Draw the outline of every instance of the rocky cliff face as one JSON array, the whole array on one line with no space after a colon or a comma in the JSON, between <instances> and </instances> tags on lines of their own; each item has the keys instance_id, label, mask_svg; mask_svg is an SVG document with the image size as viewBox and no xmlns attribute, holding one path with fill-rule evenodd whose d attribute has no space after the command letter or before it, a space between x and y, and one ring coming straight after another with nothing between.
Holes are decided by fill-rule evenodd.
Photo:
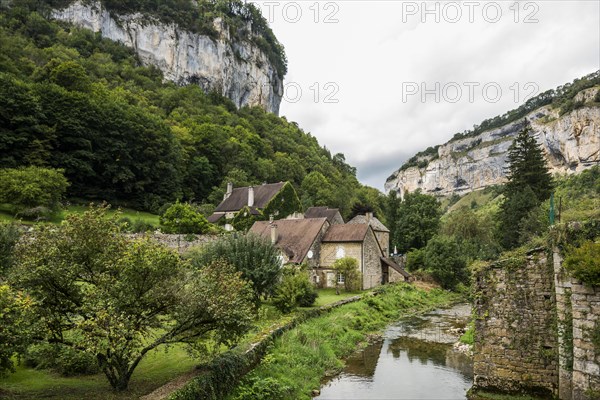
<instances>
[{"instance_id":1,"label":"rocky cliff face","mask_svg":"<svg viewBox=\"0 0 600 400\"><path fill-rule=\"evenodd\" d=\"M529 122L531 126L533 134L541 145L552 173L574 173L600 163L600 104L592 102L598 87L581 91L574 99L586 101L583 107L559 116L559 110L544 106L530 113L521 119L496 129L484 132L477 136L449 142L439 147L437 157L428 157L428 165L423 168L414 167L395 171L385 184L386 191L395 190L401 195L420 189L425 193L446 196L454 193L462 194L496 184L504 183L508 149L517 133Z\"/></svg>"},{"instance_id":2,"label":"rocky cliff face","mask_svg":"<svg viewBox=\"0 0 600 400\"><path fill-rule=\"evenodd\" d=\"M105 37L115 41L119 41L135 49L142 61L147 65L154 65L162 70L166 79L182 84L197 83L206 91L217 90L230 99L239 107L246 106L262 106L265 110L277 114L283 93L283 83L275 69L258 47L248 42L232 42L227 29L219 19L215 19L214 23L220 37L214 40L207 36L181 30L175 25L170 25L149 21L140 14L121 16L117 20L98 2L87 3L75 2L65 9L55 11L53 17L100 33Z\"/></svg>"}]
</instances>

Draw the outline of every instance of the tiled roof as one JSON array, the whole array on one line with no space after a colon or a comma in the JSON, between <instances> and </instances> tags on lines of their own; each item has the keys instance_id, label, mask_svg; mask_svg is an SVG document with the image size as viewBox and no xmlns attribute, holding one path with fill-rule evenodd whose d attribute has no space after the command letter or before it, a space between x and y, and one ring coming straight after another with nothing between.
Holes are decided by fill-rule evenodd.
<instances>
[{"instance_id":1,"label":"tiled roof","mask_svg":"<svg viewBox=\"0 0 600 400\"><path fill-rule=\"evenodd\" d=\"M368 218L367 216L363 215L357 215L351 220L346 223L349 224L370 224L374 231L389 232L389 229L375 217Z\"/></svg>"},{"instance_id":2,"label":"tiled roof","mask_svg":"<svg viewBox=\"0 0 600 400\"><path fill-rule=\"evenodd\" d=\"M324 236L323 242L362 242L365 238L370 225L364 224L349 224L344 225L338 224L340 225L332 225Z\"/></svg>"},{"instance_id":3,"label":"tiled roof","mask_svg":"<svg viewBox=\"0 0 600 400\"><path fill-rule=\"evenodd\" d=\"M277 220L272 223L276 225L277 237L276 246L283 250L288 257L290 263L300 263L303 261L326 221L326 218L307 218L303 219L293 219ZM268 221L258 221L254 223L249 232L270 240L271 236L271 223Z\"/></svg>"}]
</instances>

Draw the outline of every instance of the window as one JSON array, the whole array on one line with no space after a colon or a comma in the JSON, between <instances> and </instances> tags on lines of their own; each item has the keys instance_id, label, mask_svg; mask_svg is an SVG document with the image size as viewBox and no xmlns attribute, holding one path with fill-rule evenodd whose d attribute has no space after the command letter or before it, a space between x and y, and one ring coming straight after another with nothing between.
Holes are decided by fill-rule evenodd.
<instances>
[{"instance_id":1,"label":"window","mask_svg":"<svg viewBox=\"0 0 600 400\"><path fill-rule=\"evenodd\" d=\"M337 276L337 283L340 284L344 284L345 282L345 278L343 274L342 273L338 273Z\"/></svg>"},{"instance_id":2,"label":"window","mask_svg":"<svg viewBox=\"0 0 600 400\"><path fill-rule=\"evenodd\" d=\"M339 246L338 246L336 254L336 258L339 259L345 257L345 251L343 247Z\"/></svg>"}]
</instances>

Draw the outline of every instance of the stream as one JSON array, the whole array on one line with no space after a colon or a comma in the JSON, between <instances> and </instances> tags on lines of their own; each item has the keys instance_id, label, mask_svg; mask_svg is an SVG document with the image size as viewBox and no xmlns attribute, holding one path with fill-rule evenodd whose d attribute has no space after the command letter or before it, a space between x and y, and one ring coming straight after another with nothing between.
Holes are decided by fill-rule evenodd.
<instances>
[{"instance_id":1,"label":"stream","mask_svg":"<svg viewBox=\"0 0 600 400\"><path fill-rule=\"evenodd\" d=\"M455 350L452 345L460 338L456 328L464 328L470 317L471 309L469 304L461 304L448 309L439 309L426 314L403 319L389 326L385 331L382 338L346 360L346 366L342 373L324 382L320 394L315 399L329 400L354 399L366 400L399 399L465 399L466 392L472 386L472 360L464 354Z\"/></svg>"}]
</instances>

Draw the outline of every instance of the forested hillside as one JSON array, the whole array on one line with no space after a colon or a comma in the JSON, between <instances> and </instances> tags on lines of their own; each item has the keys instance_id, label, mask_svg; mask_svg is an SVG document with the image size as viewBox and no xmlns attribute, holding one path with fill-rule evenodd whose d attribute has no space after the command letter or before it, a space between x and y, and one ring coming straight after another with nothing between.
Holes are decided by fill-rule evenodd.
<instances>
[{"instance_id":1,"label":"forested hillside","mask_svg":"<svg viewBox=\"0 0 600 400\"><path fill-rule=\"evenodd\" d=\"M0 16L0 169L31 165L64 169L70 184L67 195L72 199L99 200L156 212L163 204L177 200L216 204L220 200L227 180L242 185L289 180L296 186L304 205L325 205L341 208L347 215L355 202L366 203L366 198L376 196L376 190L361 187L342 154L333 155L294 123L257 108L236 109L230 101L214 93L204 93L195 85L183 87L164 82L160 70L142 66L132 50L91 32L46 19L49 3L19 0L3 6ZM207 2L205 6L218 6L219 2Z\"/></svg>"}]
</instances>

